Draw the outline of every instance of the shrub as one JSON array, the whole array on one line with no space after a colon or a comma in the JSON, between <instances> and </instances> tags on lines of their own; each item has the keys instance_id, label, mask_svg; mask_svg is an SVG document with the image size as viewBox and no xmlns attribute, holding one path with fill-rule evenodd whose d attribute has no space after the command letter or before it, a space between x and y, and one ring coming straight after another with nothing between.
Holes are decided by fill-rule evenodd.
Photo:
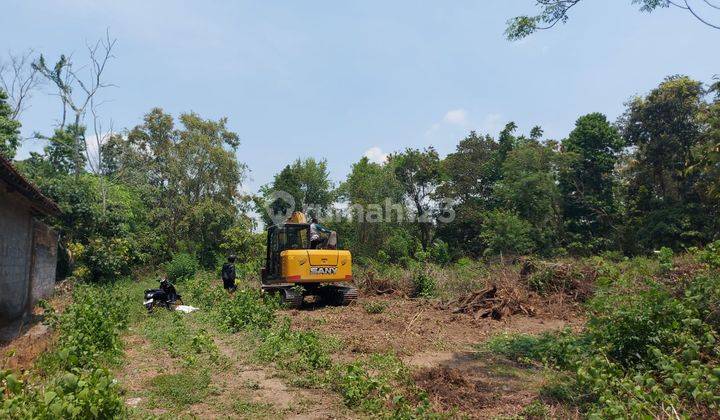
<instances>
[{"instance_id":1,"label":"shrub","mask_svg":"<svg viewBox=\"0 0 720 420\"><path fill-rule=\"evenodd\" d=\"M660 265L660 270L662 274L667 274L672 270L673 266L673 250L667 247L663 247L657 252L659 265Z\"/></svg>"},{"instance_id":2,"label":"shrub","mask_svg":"<svg viewBox=\"0 0 720 420\"><path fill-rule=\"evenodd\" d=\"M425 272L421 271L413 278L413 296L417 297L428 298L434 297L436 295L436 291L437 285L435 280L432 276Z\"/></svg>"},{"instance_id":3,"label":"shrub","mask_svg":"<svg viewBox=\"0 0 720 420\"><path fill-rule=\"evenodd\" d=\"M293 331L290 326L290 320L286 318L280 325L264 332L261 337L262 341L256 354L260 360L267 362L273 362L282 369L296 373L311 372L318 370L327 370L332 366L328 350L335 344L330 340L323 338L313 331Z\"/></svg>"},{"instance_id":4,"label":"shrub","mask_svg":"<svg viewBox=\"0 0 720 420\"><path fill-rule=\"evenodd\" d=\"M395 231L386 241L381 250L388 256L390 262L400 262L401 260L410 256L411 249L413 249L410 245L412 241L408 234L403 231Z\"/></svg>"},{"instance_id":5,"label":"shrub","mask_svg":"<svg viewBox=\"0 0 720 420\"><path fill-rule=\"evenodd\" d=\"M501 255L505 254L520 255L528 254L533 250L535 245L532 239L532 225L514 212L502 210L495 210L484 214L484 221L481 230L480 236L486 245L485 255Z\"/></svg>"},{"instance_id":6,"label":"shrub","mask_svg":"<svg viewBox=\"0 0 720 420\"><path fill-rule=\"evenodd\" d=\"M173 256L172 260L165 264L165 269L168 279L172 282L179 282L187 280L193 277L199 269L199 264L195 257L186 253L178 253Z\"/></svg>"},{"instance_id":7,"label":"shrub","mask_svg":"<svg viewBox=\"0 0 720 420\"><path fill-rule=\"evenodd\" d=\"M238 332L244 330L252 330L265 329L270 327L275 318L275 312L279 307L278 301L268 295L262 294L260 291L247 289L238 289L230 298L222 300L219 307L219 315L222 322L231 332Z\"/></svg>"},{"instance_id":8,"label":"shrub","mask_svg":"<svg viewBox=\"0 0 720 420\"><path fill-rule=\"evenodd\" d=\"M214 279L220 277L210 272L202 272L183 283L182 294L185 301L190 302L194 305L206 310L210 309L218 305L222 302L227 299L227 293L220 287L213 284Z\"/></svg>"},{"instance_id":9,"label":"shrub","mask_svg":"<svg viewBox=\"0 0 720 420\"><path fill-rule=\"evenodd\" d=\"M649 280L631 290L624 276L646 271L642 260L638 260L640 266L628 271L590 302L590 318L584 331L578 334L567 332L536 337L528 336L499 337L487 343L490 349L519 360L537 360L570 372L557 386L547 388L544 392L578 405L588 417L612 418L665 417L667 407L672 407L679 417L701 417L705 414L720 409L720 348L718 344L718 309L720 302L720 276L712 273L698 276L681 291L671 290L665 285ZM568 394L567 389L575 390L571 399Z\"/></svg>"},{"instance_id":10,"label":"shrub","mask_svg":"<svg viewBox=\"0 0 720 420\"><path fill-rule=\"evenodd\" d=\"M448 264L450 261L450 252L448 244L445 242L440 240L436 240L433 244L430 249L430 257L431 261L437 264L444 265Z\"/></svg>"},{"instance_id":11,"label":"shrub","mask_svg":"<svg viewBox=\"0 0 720 420\"><path fill-rule=\"evenodd\" d=\"M348 407L360 410L380 418L439 418L437 414L432 412L426 395L415 386L409 370L396 356L387 354L374 354L367 359L336 366L333 373L333 386L341 395L345 403Z\"/></svg>"},{"instance_id":12,"label":"shrub","mask_svg":"<svg viewBox=\"0 0 720 420\"><path fill-rule=\"evenodd\" d=\"M125 418L125 404L120 395L119 386L105 369L95 369L88 371L74 369L54 379L43 388L33 388L27 387L7 372L0 372L0 418L35 418L42 419L65 418Z\"/></svg>"},{"instance_id":13,"label":"shrub","mask_svg":"<svg viewBox=\"0 0 720 420\"><path fill-rule=\"evenodd\" d=\"M709 267L713 269L720 269L720 241L715 241L715 242L708 244L705 249L699 252L698 257L699 261L709 265Z\"/></svg>"},{"instance_id":14,"label":"shrub","mask_svg":"<svg viewBox=\"0 0 720 420\"><path fill-rule=\"evenodd\" d=\"M110 289L81 285L76 287L73 293L73 302L60 317L59 322L60 337L56 351L46 355L41 363L48 369L52 370L60 368L67 369L78 367L93 367L97 365L101 358L118 356L121 350L120 332L127 327L128 313L126 302L113 294Z\"/></svg>"},{"instance_id":15,"label":"shrub","mask_svg":"<svg viewBox=\"0 0 720 420\"><path fill-rule=\"evenodd\" d=\"M94 238L90 240L84 252L82 260L88 268L93 279L113 279L120 276L129 274L132 267L136 265L141 259L131 240L124 237L113 237L111 238Z\"/></svg>"}]
</instances>

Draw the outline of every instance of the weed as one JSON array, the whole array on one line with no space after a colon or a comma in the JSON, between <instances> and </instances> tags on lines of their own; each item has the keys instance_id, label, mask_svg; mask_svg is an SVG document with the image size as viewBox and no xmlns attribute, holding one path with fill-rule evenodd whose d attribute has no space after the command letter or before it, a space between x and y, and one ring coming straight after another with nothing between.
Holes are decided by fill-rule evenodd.
<instances>
[{"instance_id":1,"label":"weed","mask_svg":"<svg viewBox=\"0 0 720 420\"><path fill-rule=\"evenodd\" d=\"M209 394L210 373L203 369L187 369L179 373L167 374L159 375L151 379L149 383L153 392L152 401L156 405L178 410L203 400ZM169 401L173 406L167 406Z\"/></svg>"},{"instance_id":2,"label":"weed","mask_svg":"<svg viewBox=\"0 0 720 420\"><path fill-rule=\"evenodd\" d=\"M238 289L231 297L222 301L219 308L219 314L221 321L230 332L238 332L244 330L260 330L269 328L272 324L275 318L275 312L279 307L278 301L255 290L245 289Z\"/></svg>"},{"instance_id":3,"label":"weed","mask_svg":"<svg viewBox=\"0 0 720 420\"><path fill-rule=\"evenodd\" d=\"M39 388L28 386L7 372L0 372L0 418L36 418L41 419L64 418L123 418L125 413L125 405L119 394L119 387L106 370L97 368L89 371L74 369L56 377L43 387Z\"/></svg>"},{"instance_id":4,"label":"weed","mask_svg":"<svg viewBox=\"0 0 720 420\"><path fill-rule=\"evenodd\" d=\"M331 364L328 351L334 346L332 342L320 337L317 333L310 331L293 331L290 326L290 321L286 318L280 325L266 331L262 335L261 343L256 352L257 357L264 362L273 362L282 369L297 373L313 373L317 371L323 372L329 369Z\"/></svg>"},{"instance_id":5,"label":"weed","mask_svg":"<svg viewBox=\"0 0 720 420\"><path fill-rule=\"evenodd\" d=\"M260 417L269 416L274 413L274 409L272 404L266 403L259 403L249 402L241 400L238 400L233 403L232 408L234 413L249 418L256 418Z\"/></svg>"},{"instance_id":6,"label":"weed","mask_svg":"<svg viewBox=\"0 0 720 420\"><path fill-rule=\"evenodd\" d=\"M388 303L384 301L369 301L363 303L363 307L368 314L378 314L383 312L388 308Z\"/></svg>"},{"instance_id":7,"label":"weed","mask_svg":"<svg viewBox=\"0 0 720 420\"><path fill-rule=\"evenodd\" d=\"M334 388L339 392L347 406L379 417L398 418L434 418L439 417L437 413L432 412L427 396L415 386L408 369L396 356L388 354L375 354L366 359L347 364L336 366L332 375Z\"/></svg>"},{"instance_id":8,"label":"weed","mask_svg":"<svg viewBox=\"0 0 720 420\"><path fill-rule=\"evenodd\" d=\"M435 279L427 273L423 272L419 272L413 279L413 288L414 286L413 296L417 297L428 298L434 297L436 294L437 285Z\"/></svg>"}]
</instances>

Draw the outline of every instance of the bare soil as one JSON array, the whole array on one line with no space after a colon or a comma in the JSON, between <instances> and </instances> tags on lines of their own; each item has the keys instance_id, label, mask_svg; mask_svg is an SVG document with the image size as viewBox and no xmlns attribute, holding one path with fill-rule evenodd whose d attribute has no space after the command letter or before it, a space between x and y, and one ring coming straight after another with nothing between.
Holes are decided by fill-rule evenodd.
<instances>
[{"instance_id":1,"label":"bare soil","mask_svg":"<svg viewBox=\"0 0 720 420\"><path fill-rule=\"evenodd\" d=\"M286 312L296 328L319 331L336 337L346 344L345 349L334 356L339 360L351 360L364 354L390 352L397 354L413 369L413 376L418 386L426 391L435 409L456 413L458 417L481 418L516 415L536 398L544 379L541 372L492 356L478 357L476 347L490 337L503 332L535 334L567 328L579 328L583 322L573 309L575 305L558 306L549 311L547 306L538 311L536 316L513 315L497 320L452 312L426 300L387 296L365 296L349 307L318 306ZM374 301L384 301L388 308L380 314L369 314L362 305Z\"/></svg>"}]
</instances>

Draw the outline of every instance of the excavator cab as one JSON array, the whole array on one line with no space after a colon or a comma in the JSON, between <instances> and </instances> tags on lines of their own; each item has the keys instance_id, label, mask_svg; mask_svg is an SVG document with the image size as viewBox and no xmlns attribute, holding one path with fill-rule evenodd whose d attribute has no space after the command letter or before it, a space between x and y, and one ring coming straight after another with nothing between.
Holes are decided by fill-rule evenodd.
<instances>
[{"instance_id":1,"label":"excavator cab","mask_svg":"<svg viewBox=\"0 0 720 420\"><path fill-rule=\"evenodd\" d=\"M349 284L352 280L352 257L350 251L333 249L337 234L331 233L320 249L310 249L310 224L304 222L304 217L294 217L286 224L272 226L267 229L267 246L265 266L261 273L263 291L281 294L283 302L288 306L296 308L301 306L306 295L314 295L329 304L347 305L357 298L357 289Z\"/></svg>"}]
</instances>

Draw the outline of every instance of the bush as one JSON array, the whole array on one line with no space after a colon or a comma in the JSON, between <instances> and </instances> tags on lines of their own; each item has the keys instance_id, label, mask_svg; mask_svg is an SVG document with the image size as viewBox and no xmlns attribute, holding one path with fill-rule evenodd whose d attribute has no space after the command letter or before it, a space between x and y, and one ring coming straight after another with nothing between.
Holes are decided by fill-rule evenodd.
<instances>
[{"instance_id":1,"label":"bush","mask_svg":"<svg viewBox=\"0 0 720 420\"><path fill-rule=\"evenodd\" d=\"M529 253L533 250L535 245L532 239L532 225L514 212L501 210L490 211L484 214L484 221L481 230L480 236L486 245L485 255L501 255L505 254L518 255L524 255Z\"/></svg>"},{"instance_id":2,"label":"bush","mask_svg":"<svg viewBox=\"0 0 720 420\"><path fill-rule=\"evenodd\" d=\"M331 368L331 361L329 357L329 349L335 344L331 341L323 338L313 331L293 331L290 326L290 320L286 318L280 325L264 332L261 337L262 342L258 349L256 354L260 360L267 362L273 362L282 369L297 373L323 373L315 371L323 371Z\"/></svg>"},{"instance_id":3,"label":"bush","mask_svg":"<svg viewBox=\"0 0 720 420\"><path fill-rule=\"evenodd\" d=\"M700 251L698 255L698 260L706 264L713 269L720 269L720 241L716 241L707 245L704 250Z\"/></svg>"},{"instance_id":4,"label":"bush","mask_svg":"<svg viewBox=\"0 0 720 420\"><path fill-rule=\"evenodd\" d=\"M172 282L179 282L187 280L193 277L199 269L199 264L195 257L186 253L178 253L173 256L172 260L165 264L165 269L168 279Z\"/></svg>"},{"instance_id":5,"label":"bush","mask_svg":"<svg viewBox=\"0 0 720 420\"><path fill-rule=\"evenodd\" d=\"M31 388L27 387L8 372L0 373L0 418L23 418L44 419L67 418L79 419L106 418L124 418L126 410L124 402L120 395L119 385L115 382L107 371L103 369L97 369L85 371L75 369L56 378L43 388Z\"/></svg>"},{"instance_id":6,"label":"bush","mask_svg":"<svg viewBox=\"0 0 720 420\"><path fill-rule=\"evenodd\" d=\"M436 294L437 285L435 280L432 276L425 272L421 271L413 278L413 296L415 297L430 298L435 296Z\"/></svg>"},{"instance_id":7,"label":"bush","mask_svg":"<svg viewBox=\"0 0 720 420\"><path fill-rule=\"evenodd\" d=\"M60 337L55 351L46 355L40 363L48 370L92 367L96 367L102 358L112 358L118 356L121 351L121 341L118 334L127 327L128 317L127 302L115 295L109 289L81 285L76 287L73 293L73 302L60 317L59 322Z\"/></svg>"},{"instance_id":8,"label":"bush","mask_svg":"<svg viewBox=\"0 0 720 420\"><path fill-rule=\"evenodd\" d=\"M686 285L685 290L672 290L662 283L647 280L641 285L628 283L622 276L610 284L589 303L591 316L583 333L574 334L569 331L537 337L527 336L499 337L488 342L489 349L519 360L536 360L571 372L555 390L545 390L557 396L567 396L567 389L575 389L576 398L570 403L578 405L588 417L613 418L663 417L667 414L664 408L673 407L680 417L699 417L720 410L720 348L718 344L718 325L720 298L720 276L714 273L698 276ZM642 260L638 260L639 267L633 267L629 273L646 271Z\"/></svg>"},{"instance_id":9,"label":"bush","mask_svg":"<svg viewBox=\"0 0 720 420\"><path fill-rule=\"evenodd\" d=\"M218 276L210 272L201 272L183 283L182 294L185 301L192 302L192 306L197 306L203 309L208 310L215 307L228 298L226 292L220 287L215 286L213 282Z\"/></svg>"},{"instance_id":10,"label":"bush","mask_svg":"<svg viewBox=\"0 0 720 420\"><path fill-rule=\"evenodd\" d=\"M663 247L657 252L659 265L660 265L660 269L662 274L667 274L672 270L673 266L673 250L667 247Z\"/></svg>"},{"instance_id":11,"label":"bush","mask_svg":"<svg viewBox=\"0 0 720 420\"><path fill-rule=\"evenodd\" d=\"M341 395L345 403L348 407L360 410L380 418L397 418L401 419L422 418L440 418L437 414L432 412L426 395L415 386L408 369L397 356L386 354L375 354L366 359L343 365L336 366L332 376L334 379L333 386Z\"/></svg>"},{"instance_id":12,"label":"bush","mask_svg":"<svg viewBox=\"0 0 720 420\"><path fill-rule=\"evenodd\" d=\"M222 324L232 332L238 332L244 330L256 330L269 328L272 324L275 318L275 312L280 306L278 301L268 295L263 294L259 291L246 289L238 289L230 298L222 300L219 309L219 314Z\"/></svg>"},{"instance_id":13,"label":"bush","mask_svg":"<svg viewBox=\"0 0 720 420\"><path fill-rule=\"evenodd\" d=\"M451 258L450 253L449 247L447 243L440 240L436 240L432 245L430 249L430 257L431 261L437 264L441 265L445 265L449 263Z\"/></svg>"},{"instance_id":14,"label":"bush","mask_svg":"<svg viewBox=\"0 0 720 420\"><path fill-rule=\"evenodd\" d=\"M85 249L82 260L88 268L93 279L113 279L130 273L131 268L141 261L140 256L130 239L122 237L115 237L111 238L97 238L91 239Z\"/></svg>"},{"instance_id":15,"label":"bush","mask_svg":"<svg viewBox=\"0 0 720 420\"><path fill-rule=\"evenodd\" d=\"M408 258L412 249L414 249L409 245L412 243L412 239L403 231L396 231L386 241L381 250L388 258L390 262L399 262L405 258Z\"/></svg>"}]
</instances>

